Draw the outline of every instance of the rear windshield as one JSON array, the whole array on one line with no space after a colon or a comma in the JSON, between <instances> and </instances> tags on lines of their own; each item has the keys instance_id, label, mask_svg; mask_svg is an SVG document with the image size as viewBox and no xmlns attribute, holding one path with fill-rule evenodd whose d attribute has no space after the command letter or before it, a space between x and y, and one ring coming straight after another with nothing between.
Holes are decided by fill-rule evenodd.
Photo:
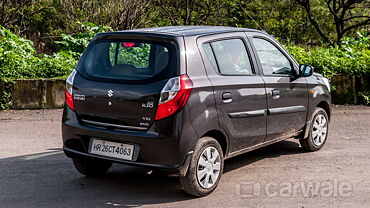
<instances>
[{"instance_id":1,"label":"rear windshield","mask_svg":"<svg viewBox=\"0 0 370 208\"><path fill-rule=\"evenodd\" d=\"M92 43L87 49L78 66L78 71L89 78L94 79L125 80L130 81L152 79L154 78L161 79L167 78L172 76L177 66L176 50L174 45L169 43L156 43L140 41L134 41L100 40Z\"/></svg>"}]
</instances>

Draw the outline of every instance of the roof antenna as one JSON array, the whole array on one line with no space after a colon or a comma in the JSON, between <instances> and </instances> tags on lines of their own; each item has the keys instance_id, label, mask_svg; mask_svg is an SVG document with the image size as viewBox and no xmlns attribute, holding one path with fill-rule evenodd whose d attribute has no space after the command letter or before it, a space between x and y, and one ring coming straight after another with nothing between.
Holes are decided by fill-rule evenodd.
<instances>
[{"instance_id":1,"label":"roof antenna","mask_svg":"<svg viewBox=\"0 0 370 208\"><path fill-rule=\"evenodd\" d=\"M246 8L241 7L246 14L251 18L249 19L253 19L252 20L257 26L260 30L266 33L267 32L260 27L260 26L253 18L245 9Z\"/></svg>"}]
</instances>

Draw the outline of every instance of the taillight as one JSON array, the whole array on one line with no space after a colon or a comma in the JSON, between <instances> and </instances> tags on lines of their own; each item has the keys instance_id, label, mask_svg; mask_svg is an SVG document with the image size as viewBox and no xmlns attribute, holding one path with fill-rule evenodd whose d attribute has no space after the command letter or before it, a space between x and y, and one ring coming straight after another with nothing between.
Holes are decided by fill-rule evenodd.
<instances>
[{"instance_id":1,"label":"taillight","mask_svg":"<svg viewBox=\"0 0 370 208\"><path fill-rule=\"evenodd\" d=\"M181 76L169 79L163 88L161 92L159 103L156 114L155 119L156 120L162 119L167 117L173 114L179 110L184 107L191 93L193 86L192 82L187 75Z\"/></svg>"},{"instance_id":2,"label":"taillight","mask_svg":"<svg viewBox=\"0 0 370 208\"><path fill-rule=\"evenodd\" d=\"M76 72L74 69L71 74L69 76L66 81L66 85L65 98L66 103L69 108L74 111L75 110L73 96L73 81L76 74Z\"/></svg>"}]
</instances>

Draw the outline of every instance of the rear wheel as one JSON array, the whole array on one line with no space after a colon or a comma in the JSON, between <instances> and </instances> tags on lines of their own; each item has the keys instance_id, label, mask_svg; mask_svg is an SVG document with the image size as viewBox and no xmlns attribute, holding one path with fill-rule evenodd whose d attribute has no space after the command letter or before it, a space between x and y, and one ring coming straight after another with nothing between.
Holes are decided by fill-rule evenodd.
<instances>
[{"instance_id":1,"label":"rear wheel","mask_svg":"<svg viewBox=\"0 0 370 208\"><path fill-rule=\"evenodd\" d=\"M100 160L84 159L73 159L73 162L76 169L82 174L88 176L100 176L105 174L109 169L112 165L112 163L105 161Z\"/></svg>"},{"instance_id":2,"label":"rear wheel","mask_svg":"<svg viewBox=\"0 0 370 208\"><path fill-rule=\"evenodd\" d=\"M180 178L181 183L183 188L185 192L191 195L199 197L207 195L214 191L218 184L222 174L223 170L224 160L222 151L221 147L217 141L213 138L209 137L204 137L198 141L191 159L190 165L186 175Z\"/></svg>"},{"instance_id":3,"label":"rear wheel","mask_svg":"<svg viewBox=\"0 0 370 208\"><path fill-rule=\"evenodd\" d=\"M313 114L313 118L310 125L309 135L307 139L301 139L299 140L301 145L304 150L309 151L317 151L321 149L324 145L326 141L328 133L328 128L329 120L327 114L325 110L321 108L316 108L316 109Z\"/></svg>"}]
</instances>

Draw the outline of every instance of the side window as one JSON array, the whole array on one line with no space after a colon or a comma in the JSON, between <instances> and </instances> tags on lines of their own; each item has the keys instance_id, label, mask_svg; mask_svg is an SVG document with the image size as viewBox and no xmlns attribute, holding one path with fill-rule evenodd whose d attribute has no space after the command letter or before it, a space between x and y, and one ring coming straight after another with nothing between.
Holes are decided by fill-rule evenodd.
<instances>
[{"instance_id":1,"label":"side window","mask_svg":"<svg viewBox=\"0 0 370 208\"><path fill-rule=\"evenodd\" d=\"M288 74L292 74L292 69L291 64L287 57L277 48L271 43L269 41L259 38L253 38L253 43L257 51L258 56L262 66L262 68L264 75Z\"/></svg>"},{"instance_id":2,"label":"side window","mask_svg":"<svg viewBox=\"0 0 370 208\"><path fill-rule=\"evenodd\" d=\"M240 39L227 39L229 40L224 40L212 42L204 45L203 46L211 63L215 69L219 68L218 69L221 74L226 75L249 75L253 74L253 72L247 51L245 47L244 42Z\"/></svg>"}]
</instances>

